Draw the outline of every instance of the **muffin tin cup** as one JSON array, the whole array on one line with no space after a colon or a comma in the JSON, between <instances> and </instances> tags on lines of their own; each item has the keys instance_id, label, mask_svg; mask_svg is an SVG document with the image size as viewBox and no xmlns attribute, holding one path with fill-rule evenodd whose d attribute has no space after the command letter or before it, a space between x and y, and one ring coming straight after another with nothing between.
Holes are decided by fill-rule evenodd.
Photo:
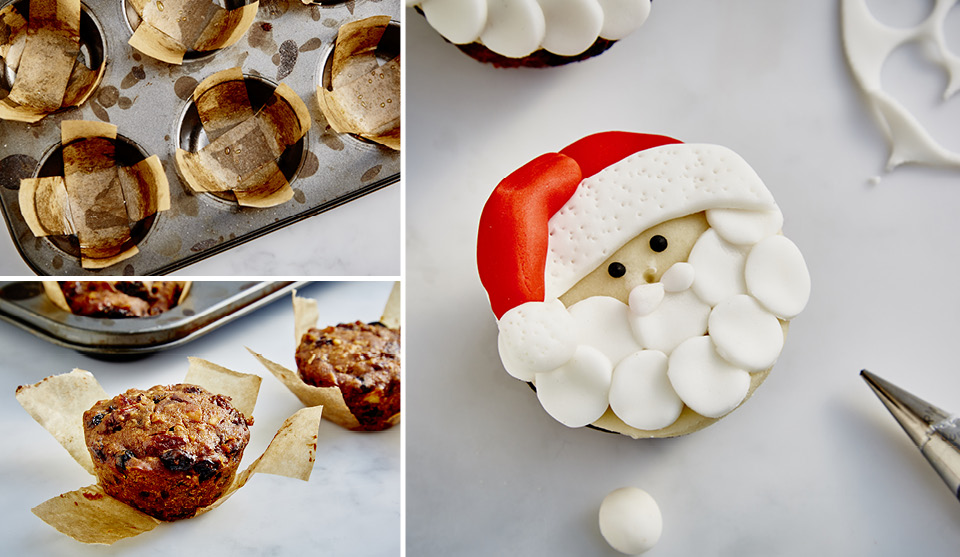
<instances>
[{"instance_id":1,"label":"muffin tin cup","mask_svg":"<svg viewBox=\"0 0 960 557\"><path fill-rule=\"evenodd\" d=\"M79 38L79 53L81 62L90 70L97 70L107 57L106 34L98 18L85 2L81 2L80 7ZM10 68L0 58L0 98L5 97L11 90L16 79L16 72ZM24 18L28 20L29 8L29 0L17 0L10 2L0 2L0 11L12 5ZM90 87L82 89L81 98L88 97L84 102L88 102L91 95L95 94L102 80L98 79L92 83ZM76 107L62 107L50 114L56 114Z\"/></svg>"},{"instance_id":2,"label":"muffin tin cup","mask_svg":"<svg viewBox=\"0 0 960 557\"><path fill-rule=\"evenodd\" d=\"M158 275L168 273L278 229L313 216L394 183L400 180L400 153L330 130L315 100L321 57L331 48L341 24L375 15L387 15L399 19L400 3L372 2L355 5L309 6L294 0L272 3L269 10L262 7L256 19L241 41L201 60L179 66L153 60L126 45L131 33L118 2L111 0L88 0L86 6L101 24L109 57L105 75L97 93L82 106L51 115L34 125L3 121L0 126L0 206L15 246L31 269L39 274L71 276L98 275ZM19 179L36 177L47 149L60 141L60 122L64 120L109 121L146 153L159 155L170 184L171 209L157 215L138 245L140 254L103 270L82 269L80 259L71 254L71 248L32 235L20 214L18 197ZM240 66L246 76L289 85L307 105L314 121L290 180L295 197L284 204L269 208L247 208L213 194L194 194L179 177L174 160L176 147L196 140L181 137L195 85L219 70Z\"/></svg>"}]
</instances>

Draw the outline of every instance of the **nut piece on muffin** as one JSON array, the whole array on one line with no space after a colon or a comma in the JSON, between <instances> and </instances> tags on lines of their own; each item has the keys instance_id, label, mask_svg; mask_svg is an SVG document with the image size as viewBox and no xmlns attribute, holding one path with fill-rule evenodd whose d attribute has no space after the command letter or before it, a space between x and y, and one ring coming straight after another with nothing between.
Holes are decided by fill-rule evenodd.
<instances>
[{"instance_id":1,"label":"nut piece on muffin","mask_svg":"<svg viewBox=\"0 0 960 557\"><path fill-rule=\"evenodd\" d=\"M232 406L230 397L211 393L196 385L179 384L170 386L156 386L146 390L131 389L111 399L100 401L83 414L84 440L93 460L95 472L105 492L153 517L168 521L192 517L202 508L212 504L230 487L249 439L249 426L254 422Z\"/></svg>"},{"instance_id":2,"label":"nut piece on muffin","mask_svg":"<svg viewBox=\"0 0 960 557\"><path fill-rule=\"evenodd\" d=\"M43 281L44 290L53 303L62 309L76 315L105 318L145 317L158 315L179 305L187 295L190 285L190 281Z\"/></svg>"},{"instance_id":3,"label":"nut piece on muffin","mask_svg":"<svg viewBox=\"0 0 960 557\"><path fill-rule=\"evenodd\" d=\"M366 324L358 321L320 329L312 328L302 338L296 353L297 366L300 378L307 384L317 387L339 387L347 407L360 423L361 429L380 430L390 426L389 420L400 412L400 331L377 322Z\"/></svg>"}]
</instances>

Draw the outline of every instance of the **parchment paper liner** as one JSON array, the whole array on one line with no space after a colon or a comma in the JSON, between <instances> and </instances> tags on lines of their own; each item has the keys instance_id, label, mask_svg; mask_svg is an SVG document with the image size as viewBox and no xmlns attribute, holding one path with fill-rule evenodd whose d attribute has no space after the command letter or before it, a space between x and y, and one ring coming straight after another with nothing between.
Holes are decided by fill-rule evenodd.
<instances>
[{"instance_id":1,"label":"parchment paper liner","mask_svg":"<svg viewBox=\"0 0 960 557\"><path fill-rule=\"evenodd\" d=\"M278 364L247 348L250 353L255 357L308 407L319 405L325 407L323 417L347 429L356 430L362 429L360 423L347 406L339 387L316 387L303 382L296 372ZM294 291L293 300L295 327L295 345L299 345L304 333L317 325L319 315L316 300L296 296ZM400 283L396 282L392 289L383 313L380 319L381 323L391 328L399 328L401 312L400 301ZM389 426L400 424L400 412L388 419Z\"/></svg>"},{"instance_id":2,"label":"parchment paper liner","mask_svg":"<svg viewBox=\"0 0 960 557\"><path fill-rule=\"evenodd\" d=\"M72 311L61 288L58 281L41 281L45 293L50 301L62 310L72 314ZM193 281L176 281L182 283L181 292L176 305L182 304L189 292ZM153 281L142 281L148 283Z\"/></svg>"},{"instance_id":3,"label":"parchment paper liner","mask_svg":"<svg viewBox=\"0 0 960 557\"><path fill-rule=\"evenodd\" d=\"M202 81L194 90L193 100L210 144L196 153L177 148L176 161L179 172L189 187L195 192L233 192L241 206L266 207L278 205L292 198L294 192L276 162L284 150L300 141L311 127L311 118L305 103L290 87L282 83L276 87L273 98L254 114L246 89L242 68L236 67L215 73Z\"/></svg>"},{"instance_id":4,"label":"parchment paper liner","mask_svg":"<svg viewBox=\"0 0 960 557\"><path fill-rule=\"evenodd\" d=\"M106 60L96 69L90 70L78 59L81 5L79 0L30 0L29 22L14 9L14 2L0 10L0 29L6 26L10 31L7 42L0 46L0 55L7 67L18 73L8 96L0 100L0 119L33 123L62 108L82 105L97 88L105 72Z\"/></svg>"},{"instance_id":5,"label":"parchment paper liner","mask_svg":"<svg viewBox=\"0 0 960 557\"><path fill-rule=\"evenodd\" d=\"M344 24L339 30L332 56L330 89L321 82L317 89L318 102L322 112L333 130L339 133L351 133L397 150L400 150L400 56L396 57L385 64L379 65L375 52L390 21L390 16L376 16Z\"/></svg>"},{"instance_id":6,"label":"parchment paper liner","mask_svg":"<svg viewBox=\"0 0 960 557\"><path fill-rule=\"evenodd\" d=\"M21 215L36 237L52 235L76 235L81 243L81 267L91 269L105 268L136 255L139 251L136 245L124 247L131 240L130 228L136 222L170 208L169 185L158 156L153 155L129 167L116 166L115 152L116 126L102 122L62 121L61 126L61 141L63 148L64 176L21 179L18 196Z\"/></svg>"},{"instance_id":7,"label":"parchment paper liner","mask_svg":"<svg viewBox=\"0 0 960 557\"><path fill-rule=\"evenodd\" d=\"M27 412L55 437L84 469L93 474L93 463L84 441L82 414L98 401L109 398L90 372L75 369L69 373L49 377L35 384L17 387L16 398ZM31 509L37 516L61 532L82 543L108 544L151 530L162 522L106 494L99 485L95 484L53 498ZM256 473L265 473L306 480L310 478L316 451L317 433L323 407L303 408L284 422L263 454L245 470L238 472L232 484L215 503L198 511L198 515L219 506ZM246 416L252 416L261 380L259 376L235 372L199 358L189 358L189 367L184 382L199 385L212 392L230 396L234 406Z\"/></svg>"},{"instance_id":8,"label":"parchment paper liner","mask_svg":"<svg viewBox=\"0 0 960 557\"><path fill-rule=\"evenodd\" d=\"M259 2L255 1L242 7L228 11L211 1L183 0L128 0L141 20L128 44L144 54L161 61L178 65L183 63L184 56L188 50L203 53L225 48L237 42L246 32L257 14Z\"/></svg>"}]
</instances>

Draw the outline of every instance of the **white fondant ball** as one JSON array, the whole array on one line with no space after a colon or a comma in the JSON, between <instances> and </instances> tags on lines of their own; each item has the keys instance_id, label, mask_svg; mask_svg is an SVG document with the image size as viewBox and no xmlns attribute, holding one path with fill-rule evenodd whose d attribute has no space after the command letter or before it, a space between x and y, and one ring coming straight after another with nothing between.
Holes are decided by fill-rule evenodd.
<instances>
[{"instance_id":1,"label":"white fondant ball","mask_svg":"<svg viewBox=\"0 0 960 557\"><path fill-rule=\"evenodd\" d=\"M658 541L662 532L662 517L659 507L653 497L643 490L633 487L625 487L616 490L607 495L601 504L599 514L599 526L604 539L616 550L629 555L639 555L651 549Z\"/></svg>"}]
</instances>

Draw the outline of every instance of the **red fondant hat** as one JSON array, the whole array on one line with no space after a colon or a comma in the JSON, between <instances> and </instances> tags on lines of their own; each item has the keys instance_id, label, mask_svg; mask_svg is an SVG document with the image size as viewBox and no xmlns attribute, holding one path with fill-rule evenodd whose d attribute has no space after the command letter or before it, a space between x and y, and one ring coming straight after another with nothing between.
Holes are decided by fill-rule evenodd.
<instances>
[{"instance_id":1,"label":"red fondant hat","mask_svg":"<svg viewBox=\"0 0 960 557\"><path fill-rule=\"evenodd\" d=\"M480 279L488 293L492 309L498 319L512 308L530 301L544 301L544 274L548 245L548 220L570 199L582 180L637 152L662 145L680 143L674 139L664 136L623 132L603 132L586 137L555 153L545 154L528 163L500 182L485 205L480 220L477 254Z\"/></svg>"}]
</instances>

